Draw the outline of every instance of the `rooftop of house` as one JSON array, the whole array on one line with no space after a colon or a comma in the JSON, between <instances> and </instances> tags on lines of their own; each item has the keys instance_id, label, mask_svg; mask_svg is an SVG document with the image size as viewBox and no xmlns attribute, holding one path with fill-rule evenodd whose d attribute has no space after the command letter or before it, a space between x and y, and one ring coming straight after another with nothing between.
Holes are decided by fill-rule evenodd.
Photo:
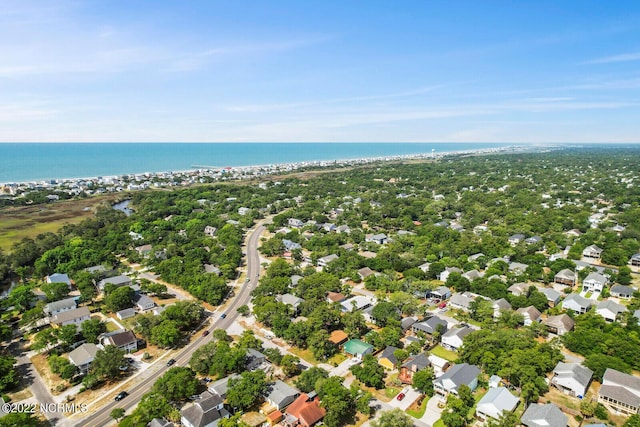
<instances>
[{"instance_id":1,"label":"rooftop of house","mask_svg":"<svg viewBox=\"0 0 640 427\"><path fill-rule=\"evenodd\" d=\"M533 403L526 410L521 419L522 424L528 427L563 427L567 425L568 420L567 418L558 407L551 403L541 404Z\"/></svg>"},{"instance_id":2,"label":"rooftop of house","mask_svg":"<svg viewBox=\"0 0 640 427\"><path fill-rule=\"evenodd\" d=\"M593 375L593 371L588 368L581 365L577 363L569 363L559 362L556 366L553 371L554 375L560 377L570 377L576 380L581 386L587 387L591 380Z\"/></svg>"}]
</instances>

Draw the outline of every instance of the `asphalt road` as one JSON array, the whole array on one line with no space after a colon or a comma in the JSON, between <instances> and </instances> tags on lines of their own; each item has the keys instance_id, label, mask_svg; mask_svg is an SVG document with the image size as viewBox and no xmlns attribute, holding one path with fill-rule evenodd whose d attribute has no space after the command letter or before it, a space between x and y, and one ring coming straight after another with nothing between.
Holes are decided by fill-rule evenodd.
<instances>
[{"instance_id":1,"label":"asphalt road","mask_svg":"<svg viewBox=\"0 0 640 427\"><path fill-rule=\"evenodd\" d=\"M252 232L247 241L247 278L250 280L244 283L225 312L226 318L218 317L206 330L226 329L234 322L239 315L237 308L248 303L251 297L251 291L257 286L260 269L260 262L257 248L262 232L266 229L261 222ZM164 363L146 378L127 391L130 395L118 402L112 400L100 409L96 413L85 418L75 424L77 426L98 427L107 425L113 421L109 413L115 408L121 408L128 410L135 407L145 393L149 392L156 380L169 368ZM204 337L200 331L198 338L180 350L173 357L176 361L175 366L186 366L194 350L211 340L211 335Z\"/></svg>"}]
</instances>

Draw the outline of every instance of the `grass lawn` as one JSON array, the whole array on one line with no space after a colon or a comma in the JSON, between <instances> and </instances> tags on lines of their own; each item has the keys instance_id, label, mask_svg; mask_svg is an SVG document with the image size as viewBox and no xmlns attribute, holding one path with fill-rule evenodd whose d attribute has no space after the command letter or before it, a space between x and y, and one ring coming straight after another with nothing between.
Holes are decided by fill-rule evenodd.
<instances>
[{"instance_id":1,"label":"grass lawn","mask_svg":"<svg viewBox=\"0 0 640 427\"><path fill-rule=\"evenodd\" d=\"M440 357L449 361L452 362L457 361L458 357L457 353L444 349L441 345L437 345L437 346L430 350L430 353L436 356Z\"/></svg>"},{"instance_id":2,"label":"grass lawn","mask_svg":"<svg viewBox=\"0 0 640 427\"><path fill-rule=\"evenodd\" d=\"M328 363L334 366L336 366L343 362L347 359L347 356L342 353L337 353L328 360Z\"/></svg>"},{"instance_id":3,"label":"grass lawn","mask_svg":"<svg viewBox=\"0 0 640 427\"><path fill-rule=\"evenodd\" d=\"M106 324L106 331L109 332L113 332L120 329L118 325L115 322L111 321L107 321Z\"/></svg>"},{"instance_id":4,"label":"grass lawn","mask_svg":"<svg viewBox=\"0 0 640 427\"><path fill-rule=\"evenodd\" d=\"M288 351L301 359L306 361L310 363L315 366L316 365L321 362L317 360L316 360L311 351L307 349L301 349L294 346L291 346L288 350Z\"/></svg>"},{"instance_id":5,"label":"grass lawn","mask_svg":"<svg viewBox=\"0 0 640 427\"><path fill-rule=\"evenodd\" d=\"M423 418L422 417L426 411L426 409L429 398L430 397L426 396L423 399L421 404L417 407L413 406L409 408L406 412L411 416L417 419Z\"/></svg>"},{"instance_id":6,"label":"grass lawn","mask_svg":"<svg viewBox=\"0 0 640 427\"><path fill-rule=\"evenodd\" d=\"M446 427L444 423L441 419L439 419L434 423L433 427Z\"/></svg>"},{"instance_id":7,"label":"grass lawn","mask_svg":"<svg viewBox=\"0 0 640 427\"><path fill-rule=\"evenodd\" d=\"M385 387L384 393L386 397L391 398L395 397L399 392L400 390L399 388L391 387L387 387L386 389Z\"/></svg>"}]
</instances>

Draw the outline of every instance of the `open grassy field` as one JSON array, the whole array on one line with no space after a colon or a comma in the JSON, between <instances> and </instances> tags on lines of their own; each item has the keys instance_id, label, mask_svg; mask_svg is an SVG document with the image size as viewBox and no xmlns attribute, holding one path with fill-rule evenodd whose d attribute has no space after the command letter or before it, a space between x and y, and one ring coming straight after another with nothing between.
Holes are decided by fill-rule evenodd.
<instances>
[{"instance_id":1,"label":"open grassy field","mask_svg":"<svg viewBox=\"0 0 640 427\"><path fill-rule=\"evenodd\" d=\"M91 216L97 207L103 203L111 203L118 198L122 198L122 195L107 195L79 200L67 200L46 204L0 209L0 250L8 251L14 243L19 241L26 237L33 238L44 232L56 232L64 225L78 223Z\"/></svg>"}]
</instances>

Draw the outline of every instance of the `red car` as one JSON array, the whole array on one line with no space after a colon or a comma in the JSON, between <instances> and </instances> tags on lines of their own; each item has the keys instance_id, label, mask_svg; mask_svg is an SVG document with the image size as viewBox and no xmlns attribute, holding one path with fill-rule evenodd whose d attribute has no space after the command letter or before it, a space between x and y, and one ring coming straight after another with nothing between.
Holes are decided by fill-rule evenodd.
<instances>
[{"instance_id":1,"label":"red car","mask_svg":"<svg viewBox=\"0 0 640 427\"><path fill-rule=\"evenodd\" d=\"M401 394L400 392L397 396L397 400L400 401L404 399L405 395L405 394L401 392Z\"/></svg>"},{"instance_id":2,"label":"red car","mask_svg":"<svg viewBox=\"0 0 640 427\"><path fill-rule=\"evenodd\" d=\"M448 303L444 302L440 304L439 307L441 309L446 307L448 305L446 304Z\"/></svg>"}]
</instances>

